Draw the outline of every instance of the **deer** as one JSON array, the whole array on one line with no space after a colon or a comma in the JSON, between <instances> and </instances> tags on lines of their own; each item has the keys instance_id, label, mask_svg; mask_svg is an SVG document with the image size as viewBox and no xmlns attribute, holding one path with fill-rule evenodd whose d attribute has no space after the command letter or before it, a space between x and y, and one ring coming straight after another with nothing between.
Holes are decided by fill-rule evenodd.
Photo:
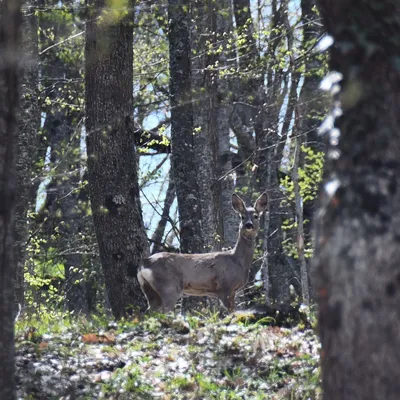
<instances>
[{"instance_id":1,"label":"deer","mask_svg":"<svg viewBox=\"0 0 400 400\"><path fill-rule=\"evenodd\" d=\"M148 302L148 310L160 310L166 312L173 311L176 304L183 294L191 296L206 296L218 298L229 314L235 310L235 298L236 292L247 284L254 253L255 243L260 225L259 220L262 213L266 210L268 202L267 193L262 193L252 207L247 207L245 203L235 192L232 196L232 208L241 216L238 239L234 248L230 250L200 254L187 254L162 252L154 254L148 258L144 259L137 276L142 290Z\"/></svg>"}]
</instances>

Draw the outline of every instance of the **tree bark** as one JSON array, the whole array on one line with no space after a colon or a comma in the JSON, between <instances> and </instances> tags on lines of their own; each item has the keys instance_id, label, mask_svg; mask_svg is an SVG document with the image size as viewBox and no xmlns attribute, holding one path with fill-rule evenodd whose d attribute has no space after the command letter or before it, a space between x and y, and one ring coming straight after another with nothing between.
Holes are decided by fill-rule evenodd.
<instances>
[{"instance_id":1,"label":"tree bark","mask_svg":"<svg viewBox=\"0 0 400 400\"><path fill-rule=\"evenodd\" d=\"M343 113L334 123L341 133L338 149L341 155L338 160L329 160L329 169L321 198L322 208L318 220L315 264L316 272L315 280L319 307L319 327L323 352L321 356L324 398L331 400L398 399L400 390L400 307L400 274L399 270L400 254L399 238L400 204L400 69L399 65L400 43L400 17L398 0L366 0L354 2L331 0L319 0L320 10L329 34L333 36L335 44L330 50L330 68L343 74L340 97Z\"/></svg>"},{"instance_id":2,"label":"tree bark","mask_svg":"<svg viewBox=\"0 0 400 400\"><path fill-rule=\"evenodd\" d=\"M230 1L213 2L209 0L205 2L195 2L192 6L192 13L195 28L192 33L192 43L194 55L193 68L194 103L195 149L197 158L200 195L202 199L202 225L206 248L210 250L218 250L223 246L234 246L237 238L237 225L231 205L231 196L234 189L232 176L229 172L232 168L232 153L230 147L230 119L232 94L231 94L229 78L223 76L223 72L233 63L227 59L235 57L225 49L228 41L227 33L232 29L232 9ZM222 46L224 50L218 55L218 49Z\"/></svg>"},{"instance_id":3,"label":"tree bark","mask_svg":"<svg viewBox=\"0 0 400 400\"><path fill-rule=\"evenodd\" d=\"M175 198L175 184L170 170L169 176L169 180L164 202L164 205L160 220L152 236L152 240L153 244L152 254L166 250L162 242L165 234L165 229L167 224L170 219L170 209L173 202Z\"/></svg>"},{"instance_id":4,"label":"tree bark","mask_svg":"<svg viewBox=\"0 0 400 400\"><path fill-rule=\"evenodd\" d=\"M19 35L21 21L20 2L15 0L0 0L0 140L0 361L0 398L12 400L16 398L14 336L14 279L16 269L14 248L15 234L15 201L17 196L16 167L16 147L18 139L19 74Z\"/></svg>"},{"instance_id":5,"label":"tree bark","mask_svg":"<svg viewBox=\"0 0 400 400\"><path fill-rule=\"evenodd\" d=\"M245 187L250 187L250 192L254 189L251 179L252 178L247 171L249 168L249 164L256 162L256 141L253 135L258 136L262 128L263 113L262 109L265 98L265 84L263 77L265 73L264 67L260 61L260 56L254 33L254 24L251 12L251 7L250 0L233 0L233 7L237 31L237 35L244 40L240 46L236 49L238 56L237 68L239 73L234 82L233 95L236 102L230 117L230 122L231 128L237 138L238 146L238 161L234 162L236 177L236 186L239 190Z\"/></svg>"},{"instance_id":6,"label":"tree bark","mask_svg":"<svg viewBox=\"0 0 400 400\"><path fill-rule=\"evenodd\" d=\"M26 244L28 236L28 211L35 199L34 194L31 189L31 181L38 148L38 133L40 126L40 113L38 100L39 68L38 41L38 20L34 11L35 1L26 2L26 8L24 14L22 28L22 49L24 56L23 64L24 72L22 79L21 95L20 129L18 138L16 166L17 170L17 188L18 198L16 199L15 250L15 261L16 265L15 276L15 301L22 307L24 303L24 269L26 258Z\"/></svg>"},{"instance_id":7,"label":"tree bark","mask_svg":"<svg viewBox=\"0 0 400 400\"><path fill-rule=\"evenodd\" d=\"M286 259L283 247L282 218L281 213L281 205L282 193L280 189L278 174L278 169L280 164L281 158L275 156L274 145L272 140L266 144L271 149L266 153L268 154L267 182L266 186L269 200L268 203L268 214L265 235L267 255L267 261L269 280L269 296L268 300L274 303L288 305L290 302L289 284L290 276Z\"/></svg>"},{"instance_id":8,"label":"tree bark","mask_svg":"<svg viewBox=\"0 0 400 400\"><path fill-rule=\"evenodd\" d=\"M45 89L45 97L51 99L51 106L46 107L43 112L46 116L43 128L44 136L49 140L51 168L58 173L50 176L51 180L46 189L46 205L43 209L48 215L43 225L44 235L50 236L46 241L45 246L57 248L59 254L58 259L64 266L65 281L63 286L67 308L71 311L89 313L88 285L85 281L84 266L84 258L77 249L82 242L80 235L88 224L85 220L82 208L78 201L80 194L80 170L82 166L81 152L79 148L81 130L79 124L82 118L82 112L79 107L78 98L72 99L66 97L81 89L78 82L76 87L66 81L80 82L82 75L80 71L84 61L67 61L59 55L60 49L55 45L72 34L72 23L61 16L54 21L54 15L60 12L51 8L42 12L39 22L41 33L41 45L46 51L41 56L41 74L44 78L42 82ZM58 7L59 0L40 0L41 6ZM53 29L53 35L48 36L44 33L49 29ZM68 106L73 102L77 107ZM60 234L54 235L54 230Z\"/></svg>"},{"instance_id":9,"label":"tree bark","mask_svg":"<svg viewBox=\"0 0 400 400\"><path fill-rule=\"evenodd\" d=\"M200 198L194 150L194 137L193 110L191 86L191 59L190 30L189 26L190 20L190 0L169 0L168 7L169 31L170 71L171 132L172 163L179 213L181 252L186 253L198 253L204 251L204 243L202 237L202 228L201 224L202 218Z\"/></svg>"},{"instance_id":10,"label":"tree bark","mask_svg":"<svg viewBox=\"0 0 400 400\"><path fill-rule=\"evenodd\" d=\"M316 9L316 0L301 0L303 32L302 49L305 54L307 54L304 66L305 67L303 84L301 89L299 101L301 105L302 113L302 117L300 123L300 133L305 136L304 145L311 148L315 151L321 151L325 152L325 143L321 135L318 134L318 129L321 123L321 120L328 107L327 97L319 87L321 79L321 75L325 72L324 64L321 58L321 54L311 54L309 49L314 47L314 43L321 35L324 29L319 22L320 17ZM305 242L310 242L312 239L312 229L316 206L316 200L309 200L304 204L303 209L304 218L308 220L304 227Z\"/></svg>"},{"instance_id":11,"label":"tree bark","mask_svg":"<svg viewBox=\"0 0 400 400\"><path fill-rule=\"evenodd\" d=\"M220 191L216 181L218 168L218 129L216 121L217 108L215 102L215 90L217 83L217 75L213 68L217 58L213 50L213 46L216 41L216 4L209 0L205 1L192 1L191 14L192 19L191 34L191 48L193 53L192 68L193 103L194 145L194 154L196 158L197 177L201 207L202 230L205 252L220 249L221 244L216 238L217 234L222 240L223 232L219 219Z\"/></svg>"},{"instance_id":12,"label":"tree bark","mask_svg":"<svg viewBox=\"0 0 400 400\"><path fill-rule=\"evenodd\" d=\"M217 175L219 179L217 186L219 193L219 203L217 207L222 218L223 238L222 244L226 247L234 247L237 240L238 230L238 222L236 213L232 212L232 194L235 188L232 171L233 163L233 154L231 148L230 125L230 117L232 113L232 101L233 97L232 88L232 81L229 75L223 76L224 69L228 70L234 66L231 60L235 58L234 51L228 51L228 42L229 34L233 29L233 10L230 0L221 0L215 3L219 6L216 10L216 29L217 34L215 47L218 48L222 45L224 49L218 56L217 60L219 69L217 67L218 77L214 86L214 99L215 104L211 105L216 109L215 118L215 123L217 130L218 166Z\"/></svg>"},{"instance_id":13,"label":"tree bark","mask_svg":"<svg viewBox=\"0 0 400 400\"><path fill-rule=\"evenodd\" d=\"M298 259L300 266L300 273L301 291L303 303L309 306L310 300L309 279L307 266L304 251L305 242L303 218L303 200L300 193L299 176L300 155L302 143L302 136L296 128L295 132L296 138L295 136L294 163L292 173L292 178L294 189L297 230L297 238L296 243ZM296 115L296 121L300 116ZM294 123L297 125L297 122ZM296 114L298 114L297 110Z\"/></svg>"},{"instance_id":14,"label":"tree bark","mask_svg":"<svg viewBox=\"0 0 400 400\"><path fill-rule=\"evenodd\" d=\"M321 58L318 54L312 53L306 55L305 64L304 79L300 97L300 102L304 104L305 115L302 119L302 130L305 134L306 138L306 145L311 147L316 151L325 151L325 145L321 137L318 133L318 129L326 107L326 100L324 94L319 88L321 77L324 67ZM314 47L316 42L320 37L323 31L319 22L319 16L316 7L316 0L301 0L301 8L302 12L301 21L303 25L303 32L302 49L304 53L309 53L309 49Z\"/></svg>"},{"instance_id":15,"label":"tree bark","mask_svg":"<svg viewBox=\"0 0 400 400\"><path fill-rule=\"evenodd\" d=\"M94 7L88 20L86 32L85 62L86 74L86 118L88 165L88 178L94 224L109 298L114 316L118 319L131 311L134 306L146 307L146 302L137 280L137 272L143 256L148 254L148 243L145 237L139 194L136 154L134 145L133 112L132 101L133 61L133 2L129 1L129 10L109 10L104 0L87 1L89 5Z\"/></svg>"},{"instance_id":16,"label":"tree bark","mask_svg":"<svg viewBox=\"0 0 400 400\"><path fill-rule=\"evenodd\" d=\"M288 23L287 19L288 1L282 1L279 8L276 0L272 4L272 27L268 52L270 61L266 73L268 85L268 90L263 103L268 106L268 112L264 111L260 113L256 127L256 133L257 145L262 149L259 153L258 162L258 170L260 191L266 189L268 196L268 214L266 221L264 235L264 245L268 253L263 266L267 269L262 273L265 279L268 273L269 292L268 301L275 303L288 305L290 301L289 283L291 277L283 247L282 216L281 200L282 196L278 172L282 161L282 154L278 152L280 141L286 140L287 132L282 132L282 137L278 136L279 126L279 118L284 98L287 94L287 85L283 85L283 71L273 73L278 64L277 50L284 37L280 30L290 36L290 32L285 32ZM293 79L292 85L297 85L296 79Z\"/></svg>"}]
</instances>

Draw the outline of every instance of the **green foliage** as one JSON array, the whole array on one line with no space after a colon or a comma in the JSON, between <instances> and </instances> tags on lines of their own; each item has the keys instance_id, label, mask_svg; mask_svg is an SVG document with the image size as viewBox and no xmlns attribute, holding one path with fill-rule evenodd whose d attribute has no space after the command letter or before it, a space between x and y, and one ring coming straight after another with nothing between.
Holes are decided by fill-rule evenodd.
<instances>
[{"instance_id":1,"label":"green foliage","mask_svg":"<svg viewBox=\"0 0 400 400\"><path fill-rule=\"evenodd\" d=\"M324 159L324 153L320 152L315 152L311 147L307 147L303 145L301 151L304 157L304 166L298 168L300 195L304 204L315 199L318 191L319 185L322 179ZM294 185L289 175L287 175L281 180L281 184L285 189L286 197L285 202L292 202L295 200Z\"/></svg>"},{"instance_id":2,"label":"green foliage","mask_svg":"<svg viewBox=\"0 0 400 400\"><path fill-rule=\"evenodd\" d=\"M129 366L122 370L117 370L114 374L112 381L108 383L104 383L102 386L102 396L108 397L108 394L123 392L121 393L127 393L131 396L134 396L135 399L146 400L152 400L151 391L152 388L149 383L143 381L141 370L137 364L132 364Z\"/></svg>"},{"instance_id":3,"label":"green foliage","mask_svg":"<svg viewBox=\"0 0 400 400\"><path fill-rule=\"evenodd\" d=\"M300 196L304 207L309 201L314 201L318 193L319 185L322 179L324 160L324 153L320 152L316 152L310 147L303 146L301 148L302 155L304 159L304 165L298 169ZM290 175L286 175L281 180L281 186L284 188L285 198L282 202L283 205L295 208L295 201L294 184ZM297 248L291 236L288 236L284 241L284 247L287 254L296 259L298 258ZM284 219L282 227L284 231L289 232L297 228L297 222L293 219ZM312 257L312 242L305 243L304 253L307 258ZM304 220L304 225L310 222L308 220Z\"/></svg>"}]
</instances>

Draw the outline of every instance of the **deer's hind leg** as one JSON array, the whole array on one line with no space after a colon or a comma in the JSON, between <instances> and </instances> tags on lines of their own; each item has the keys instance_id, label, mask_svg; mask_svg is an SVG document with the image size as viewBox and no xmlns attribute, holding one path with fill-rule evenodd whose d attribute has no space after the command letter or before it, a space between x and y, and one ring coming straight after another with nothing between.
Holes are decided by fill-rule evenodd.
<instances>
[{"instance_id":1,"label":"deer's hind leg","mask_svg":"<svg viewBox=\"0 0 400 400\"><path fill-rule=\"evenodd\" d=\"M219 296L218 296L221 301L221 302L224 307L228 312L229 313L231 313L235 311L235 293L234 291L230 293L227 293L229 292L219 294Z\"/></svg>"},{"instance_id":2,"label":"deer's hind leg","mask_svg":"<svg viewBox=\"0 0 400 400\"><path fill-rule=\"evenodd\" d=\"M162 301L160 296L158 293L149 282L145 277L146 273L145 271L141 270L138 274L138 278L141 288L147 299L148 303L148 309L146 310L156 310L160 309L162 305Z\"/></svg>"},{"instance_id":3,"label":"deer's hind leg","mask_svg":"<svg viewBox=\"0 0 400 400\"><path fill-rule=\"evenodd\" d=\"M182 296L183 292L183 288L178 283L174 282L166 282L164 286L160 290L161 297L162 303L162 308L165 312L174 311L175 306L178 301Z\"/></svg>"},{"instance_id":4,"label":"deer's hind leg","mask_svg":"<svg viewBox=\"0 0 400 400\"><path fill-rule=\"evenodd\" d=\"M167 278L163 280L162 279L154 281L154 288L159 295L162 303L161 308L164 312L174 311L175 306L178 301L181 297L183 293L183 284L180 279Z\"/></svg>"},{"instance_id":5,"label":"deer's hind leg","mask_svg":"<svg viewBox=\"0 0 400 400\"><path fill-rule=\"evenodd\" d=\"M161 298L157 292L152 288L146 281L142 287L142 289L148 301L148 306L149 304L148 310L158 310L162 307L162 302Z\"/></svg>"}]
</instances>

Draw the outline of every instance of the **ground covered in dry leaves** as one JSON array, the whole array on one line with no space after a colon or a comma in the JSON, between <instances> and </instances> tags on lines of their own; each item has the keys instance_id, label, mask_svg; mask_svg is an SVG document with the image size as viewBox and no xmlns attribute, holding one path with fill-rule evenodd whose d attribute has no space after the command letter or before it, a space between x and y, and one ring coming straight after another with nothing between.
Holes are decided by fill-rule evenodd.
<instances>
[{"instance_id":1,"label":"ground covered in dry leaves","mask_svg":"<svg viewBox=\"0 0 400 400\"><path fill-rule=\"evenodd\" d=\"M18 322L16 335L18 398L25 399L215 399L320 399L320 389L318 361L319 357L319 343L314 331L303 323L288 327L276 326L271 318L259 319L249 313L239 314L221 319L217 314L185 317L158 315L116 323L97 320L59 321L49 324Z\"/></svg>"}]
</instances>

